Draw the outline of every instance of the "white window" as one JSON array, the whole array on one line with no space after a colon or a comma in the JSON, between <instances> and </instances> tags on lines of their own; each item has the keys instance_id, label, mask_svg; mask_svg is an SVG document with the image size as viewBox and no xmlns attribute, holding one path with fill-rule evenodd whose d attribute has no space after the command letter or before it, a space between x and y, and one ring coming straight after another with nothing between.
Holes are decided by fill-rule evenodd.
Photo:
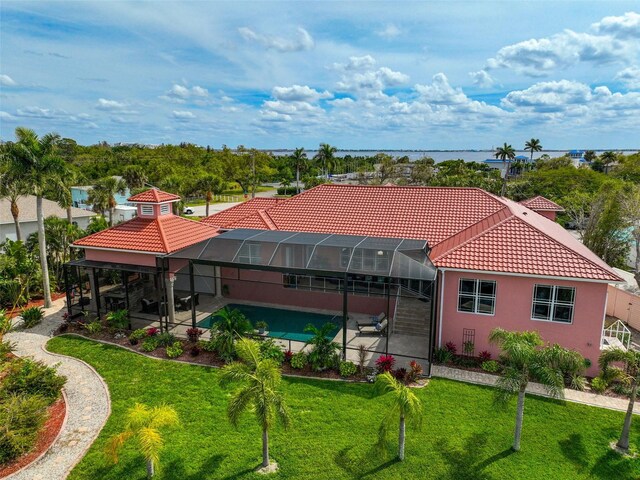
<instances>
[{"instance_id":1,"label":"white window","mask_svg":"<svg viewBox=\"0 0 640 480\"><path fill-rule=\"evenodd\" d=\"M164 204L162 205L161 206L161 215L168 214L170 211L170 205L168 204Z\"/></svg>"},{"instance_id":2,"label":"white window","mask_svg":"<svg viewBox=\"0 0 640 480\"><path fill-rule=\"evenodd\" d=\"M491 315L493 315L495 310L496 290L496 281L473 279L460 279L459 283L458 306L458 312L464 312Z\"/></svg>"},{"instance_id":3,"label":"white window","mask_svg":"<svg viewBox=\"0 0 640 480\"><path fill-rule=\"evenodd\" d=\"M257 243L244 243L241 248L238 254L238 261L242 263L257 264L261 263L261 254L260 256L261 245Z\"/></svg>"},{"instance_id":4,"label":"white window","mask_svg":"<svg viewBox=\"0 0 640 480\"><path fill-rule=\"evenodd\" d=\"M564 323L572 323L575 298L575 287L569 287L546 285L540 285L536 284L534 288L532 307L532 319Z\"/></svg>"},{"instance_id":5,"label":"white window","mask_svg":"<svg viewBox=\"0 0 640 480\"><path fill-rule=\"evenodd\" d=\"M153 215L153 206L151 205L142 205L141 208L141 214L144 215L149 215L149 216Z\"/></svg>"}]
</instances>

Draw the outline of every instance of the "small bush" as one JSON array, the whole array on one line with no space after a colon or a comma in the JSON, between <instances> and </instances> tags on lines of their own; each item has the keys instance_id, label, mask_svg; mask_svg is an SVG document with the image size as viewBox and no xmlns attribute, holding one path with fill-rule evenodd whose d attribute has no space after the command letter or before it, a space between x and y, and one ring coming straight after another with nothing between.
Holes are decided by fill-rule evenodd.
<instances>
[{"instance_id":1,"label":"small bush","mask_svg":"<svg viewBox=\"0 0 640 480\"><path fill-rule=\"evenodd\" d=\"M592 361L588 358L585 357L584 360L584 365L585 369L589 369L592 365Z\"/></svg>"},{"instance_id":2,"label":"small bush","mask_svg":"<svg viewBox=\"0 0 640 480\"><path fill-rule=\"evenodd\" d=\"M129 315L128 310L124 309L120 309L115 311L109 312L106 317L107 326L111 329L117 331L127 330L129 327Z\"/></svg>"},{"instance_id":3,"label":"small bush","mask_svg":"<svg viewBox=\"0 0 640 480\"><path fill-rule=\"evenodd\" d=\"M44 317L44 311L42 307L33 306L23 310L21 315L23 322L25 328L31 328L37 325L41 322Z\"/></svg>"},{"instance_id":4,"label":"small bush","mask_svg":"<svg viewBox=\"0 0 640 480\"><path fill-rule=\"evenodd\" d=\"M2 365L8 358L9 353L12 353L15 349L15 344L11 342L7 341L0 341L0 365Z\"/></svg>"},{"instance_id":5,"label":"small bush","mask_svg":"<svg viewBox=\"0 0 640 480\"><path fill-rule=\"evenodd\" d=\"M160 333L160 329L156 327L150 327L146 329L147 336L151 336L150 337L158 335Z\"/></svg>"},{"instance_id":6,"label":"small bush","mask_svg":"<svg viewBox=\"0 0 640 480\"><path fill-rule=\"evenodd\" d=\"M202 335L203 335L204 331L198 328L192 328L194 327L187 329L186 333L190 342L196 343Z\"/></svg>"},{"instance_id":7,"label":"small bush","mask_svg":"<svg viewBox=\"0 0 640 480\"><path fill-rule=\"evenodd\" d=\"M486 350L484 350L479 353L478 357L481 362L483 362L491 360L491 356L492 356L490 352Z\"/></svg>"},{"instance_id":8,"label":"small bush","mask_svg":"<svg viewBox=\"0 0 640 480\"><path fill-rule=\"evenodd\" d=\"M303 369L308 363L308 358L307 354L303 352L299 352L299 353L294 354L291 359L291 367L295 369Z\"/></svg>"},{"instance_id":9,"label":"small bush","mask_svg":"<svg viewBox=\"0 0 640 480\"><path fill-rule=\"evenodd\" d=\"M196 344L191 347L189 352L192 357L194 357L198 356L201 352L202 350L202 346L201 348L200 344Z\"/></svg>"},{"instance_id":10,"label":"small bush","mask_svg":"<svg viewBox=\"0 0 640 480\"><path fill-rule=\"evenodd\" d=\"M481 366L484 371L491 373L497 373L500 369L500 365L497 361L493 360L489 360L482 362Z\"/></svg>"},{"instance_id":11,"label":"small bush","mask_svg":"<svg viewBox=\"0 0 640 480\"><path fill-rule=\"evenodd\" d=\"M453 358L453 363L458 366L466 368L471 368L476 367L478 366L477 361L475 358L467 356L459 355L454 355Z\"/></svg>"},{"instance_id":12,"label":"small bush","mask_svg":"<svg viewBox=\"0 0 640 480\"><path fill-rule=\"evenodd\" d=\"M296 193L296 187L294 186L289 186L287 187L281 187L277 188L277 194L280 195L295 195Z\"/></svg>"},{"instance_id":13,"label":"small bush","mask_svg":"<svg viewBox=\"0 0 640 480\"><path fill-rule=\"evenodd\" d=\"M40 396L11 394L4 401L0 402L0 447L0 465L10 462L31 450L35 443L39 432L45 422L47 414L46 408L48 403L46 399Z\"/></svg>"},{"instance_id":14,"label":"small bush","mask_svg":"<svg viewBox=\"0 0 640 480\"><path fill-rule=\"evenodd\" d=\"M173 345L177 340L177 338L172 334L168 332L165 332L155 336L159 346L164 347L168 347Z\"/></svg>"},{"instance_id":15,"label":"small bush","mask_svg":"<svg viewBox=\"0 0 640 480\"><path fill-rule=\"evenodd\" d=\"M32 360L28 358L13 360L4 371L5 375L0 384L2 395L15 393L15 394L38 395L48 400L52 403L60 394L60 392L66 381L66 377L58 375L55 367L50 367L41 362Z\"/></svg>"},{"instance_id":16,"label":"small bush","mask_svg":"<svg viewBox=\"0 0 640 480\"><path fill-rule=\"evenodd\" d=\"M147 333L145 329L137 329L132 332L128 337L131 344L131 345L135 345L139 343L139 341L144 339L147 337Z\"/></svg>"},{"instance_id":17,"label":"small bush","mask_svg":"<svg viewBox=\"0 0 640 480\"><path fill-rule=\"evenodd\" d=\"M437 348L434 353L434 358L435 362L441 364L445 364L451 362L453 359L453 354L446 348Z\"/></svg>"},{"instance_id":18,"label":"small bush","mask_svg":"<svg viewBox=\"0 0 640 480\"><path fill-rule=\"evenodd\" d=\"M176 341L171 345L166 347L166 353L167 357L172 358L176 358L180 356L184 351L182 343L180 341Z\"/></svg>"},{"instance_id":19,"label":"small bush","mask_svg":"<svg viewBox=\"0 0 640 480\"><path fill-rule=\"evenodd\" d=\"M141 349L145 352L151 352L158 348L159 344L157 337L147 337L142 343Z\"/></svg>"},{"instance_id":20,"label":"small bush","mask_svg":"<svg viewBox=\"0 0 640 480\"><path fill-rule=\"evenodd\" d=\"M584 391L586 387L587 381L586 377L583 376L578 374L572 374L570 382L569 387L575 390L582 391Z\"/></svg>"},{"instance_id":21,"label":"small bush","mask_svg":"<svg viewBox=\"0 0 640 480\"><path fill-rule=\"evenodd\" d=\"M381 355L375 362L378 373L391 372L395 363L395 358L391 355Z\"/></svg>"},{"instance_id":22,"label":"small bush","mask_svg":"<svg viewBox=\"0 0 640 480\"><path fill-rule=\"evenodd\" d=\"M596 393L600 394L605 392L608 387L608 382L604 379L601 377L596 377L592 379L591 384L591 390Z\"/></svg>"},{"instance_id":23,"label":"small bush","mask_svg":"<svg viewBox=\"0 0 640 480\"><path fill-rule=\"evenodd\" d=\"M95 334L100 332L103 330L103 326L101 322L99 321L94 321L83 325L85 326L84 327L88 332L90 334Z\"/></svg>"},{"instance_id":24,"label":"small bush","mask_svg":"<svg viewBox=\"0 0 640 480\"><path fill-rule=\"evenodd\" d=\"M213 338L210 340L201 340L197 343L202 349L203 350L207 352L215 352L216 350L216 343Z\"/></svg>"},{"instance_id":25,"label":"small bush","mask_svg":"<svg viewBox=\"0 0 640 480\"><path fill-rule=\"evenodd\" d=\"M411 369L407 372L406 381L407 383L411 383L416 381L423 373L423 368L419 362L412 360L409 365Z\"/></svg>"},{"instance_id":26,"label":"small bush","mask_svg":"<svg viewBox=\"0 0 640 480\"><path fill-rule=\"evenodd\" d=\"M394 377L399 381L403 383L407 382L407 375L408 373L406 368L402 367L397 369L392 372Z\"/></svg>"},{"instance_id":27,"label":"small bush","mask_svg":"<svg viewBox=\"0 0 640 480\"><path fill-rule=\"evenodd\" d=\"M615 393L619 395L627 396L627 397L631 395L631 388L628 384L619 382L614 382L611 386L611 390Z\"/></svg>"},{"instance_id":28,"label":"small bush","mask_svg":"<svg viewBox=\"0 0 640 480\"><path fill-rule=\"evenodd\" d=\"M288 350L284 352L284 361L288 363L290 363L293 355L293 352L290 350Z\"/></svg>"},{"instance_id":29,"label":"small bush","mask_svg":"<svg viewBox=\"0 0 640 480\"><path fill-rule=\"evenodd\" d=\"M475 347L475 343L471 341L467 341L463 343L463 353L466 355L472 355L474 351Z\"/></svg>"},{"instance_id":30,"label":"small bush","mask_svg":"<svg viewBox=\"0 0 640 480\"><path fill-rule=\"evenodd\" d=\"M456 344L454 342L450 341L447 341L445 345L445 349L449 351L452 354L456 354L457 350Z\"/></svg>"},{"instance_id":31,"label":"small bush","mask_svg":"<svg viewBox=\"0 0 640 480\"><path fill-rule=\"evenodd\" d=\"M285 354L281 347L272 339L270 338L260 342L259 346L260 352L263 359L271 359L275 361L279 364L283 363L285 358Z\"/></svg>"},{"instance_id":32,"label":"small bush","mask_svg":"<svg viewBox=\"0 0 640 480\"><path fill-rule=\"evenodd\" d=\"M341 361L339 367L339 372L342 378L343 377L348 377L352 376L356 373L357 369L357 368L356 364L350 361Z\"/></svg>"}]
</instances>

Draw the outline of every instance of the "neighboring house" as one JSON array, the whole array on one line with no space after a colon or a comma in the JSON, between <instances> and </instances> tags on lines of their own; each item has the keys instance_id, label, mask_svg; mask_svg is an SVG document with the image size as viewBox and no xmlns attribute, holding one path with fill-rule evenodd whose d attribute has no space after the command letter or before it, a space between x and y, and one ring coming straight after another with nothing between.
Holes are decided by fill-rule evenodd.
<instances>
[{"instance_id":1,"label":"neighboring house","mask_svg":"<svg viewBox=\"0 0 640 480\"><path fill-rule=\"evenodd\" d=\"M85 186L74 186L70 188L72 197L72 200L75 207L91 210L92 206L88 202L89 191L94 187L90 185ZM123 195L118 194L114 197L118 205L128 205L128 199L131 195L129 188L127 187ZM123 177L116 176L117 180Z\"/></svg>"},{"instance_id":2,"label":"neighboring house","mask_svg":"<svg viewBox=\"0 0 640 480\"><path fill-rule=\"evenodd\" d=\"M36 203L36 196L23 196L18 198L19 220L24 241L31 234L37 232ZM11 213L9 200L5 199L0 199L0 244L8 239L12 240L16 240L15 224ZM43 212L44 218L51 216L55 216L67 220L67 211L55 202L43 198ZM73 221L82 229L86 228L91 218L97 214L78 208L72 208Z\"/></svg>"},{"instance_id":3,"label":"neighboring house","mask_svg":"<svg viewBox=\"0 0 640 480\"><path fill-rule=\"evenodd\" d=\"M503 161L503 160L496 158L489 158L482 161L491 168L495 170L499 170L501 172L501 176L504 177L505 171L508 165L509 171L509 175L515 175L519 173L514 165L514 164L519 163L525 164L530 163L530 158L522 155L518 155L512 160Z\"/></svg>"},{"instance_id":4,"label":"neighboring house","mask_svg":"<svg viewBox=\"0 0 640 480\"><path fill-rule=\"evenodd\" d=\"M560 207L541 197L530 201L532 208L475 188L321 185L286 200L254 199L209 217L198 224L172 215L170 204L179 198L153 189L129 199L138 203L140 217L74 243L86 250L86 260L72 264L96 276L101 269L119 269L128 282L140 282L141 269L155 279L138 286L147 298L157 287L161 304L155 315L165 327L179 325L176 303L188 304L193 325L213 312L189 302L195 292L225 297L225 301L266 303L302 309L312 308L341 313L343 353L356 348L361 336L350 336L359 317L386 312L392 327L386 341L370 347L376 352L415 355L406 348L422 349L430 360L435 348L453 342L461 353L465 344L474 355L486 349L496 357L499 349L487 341L491 329L537 330L545 341L576 349L592 362L589 374L596 374L603 333L608 284L622 279L604 262L548 217ZM91 279L92 298L102 296L101 282ZM191 292L175 295L174 283Z\"/></svg>"},{"instance_id":5,"label":"neighboring house","mask_svg":"<svg viewBox=\"0 0 640 480\"><path fill-rule=\"evenodd\" d=\"M523 205L528 208L553 221L556 221L556 216L558 212L563 212L564 208L552 201L541 196L537 196L530 199L524 200L519 203Z\"/></svg>"},{"instance_id":6,"label":"neighboring house","mask_svg":"<svg viewBox=\"0 0 640 480\"><path fill-rule=\"evenodd\" d=\"M585 152L584 150L580 150L574 149L575 150L570 150L567 154L567 156L572 160L574 167L578 167L587 163L586 159L584 158Z\"/></svg>"}]
</instances>

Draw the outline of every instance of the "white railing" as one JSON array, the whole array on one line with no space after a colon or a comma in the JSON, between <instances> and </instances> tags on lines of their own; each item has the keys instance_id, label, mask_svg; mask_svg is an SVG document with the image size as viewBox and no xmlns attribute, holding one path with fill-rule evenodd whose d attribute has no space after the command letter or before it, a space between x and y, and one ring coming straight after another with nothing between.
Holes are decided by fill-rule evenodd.
<instances>
[{"instance_id":1,"label":"white railing","mask_svg":"<svg viewBox=\"0 0 640 480\"><path fill-rule=\"evenodd\" d=\"M631 332L621 320L618 320L603 330L601 341L601 349L614 348L618 347L628 349L631 341Z\"/></svg>"}]
</instances>

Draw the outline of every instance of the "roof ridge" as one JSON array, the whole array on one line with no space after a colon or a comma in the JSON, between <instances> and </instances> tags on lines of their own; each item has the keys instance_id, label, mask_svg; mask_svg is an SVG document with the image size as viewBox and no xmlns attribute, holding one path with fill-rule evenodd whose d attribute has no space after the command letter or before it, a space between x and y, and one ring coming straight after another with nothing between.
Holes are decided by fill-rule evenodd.
<instances>
[{"instance_id":1,"label":"roof ridge","mask_svg":"<svg viewBox=\"0 0 640 480\"><path fill-rule=\"evenodd\" d=\"M269 228L271 230L276 230L279 228L278 227L265 209L258 209L257 213L263 220Z\"/></svg>"},{"instance_id":2,"label":"roof ridge","mask_svg":"<svg viewBox=\"0 0 640 480\"><path fill-rule=\"evenodd\" d=\"M161 216L154 219L157 226L160 239L163 245L166 252L170 252L170 248L163 227L163 222L167 219L176 216L172 214Z\"/></svg>"}]
</instances>

